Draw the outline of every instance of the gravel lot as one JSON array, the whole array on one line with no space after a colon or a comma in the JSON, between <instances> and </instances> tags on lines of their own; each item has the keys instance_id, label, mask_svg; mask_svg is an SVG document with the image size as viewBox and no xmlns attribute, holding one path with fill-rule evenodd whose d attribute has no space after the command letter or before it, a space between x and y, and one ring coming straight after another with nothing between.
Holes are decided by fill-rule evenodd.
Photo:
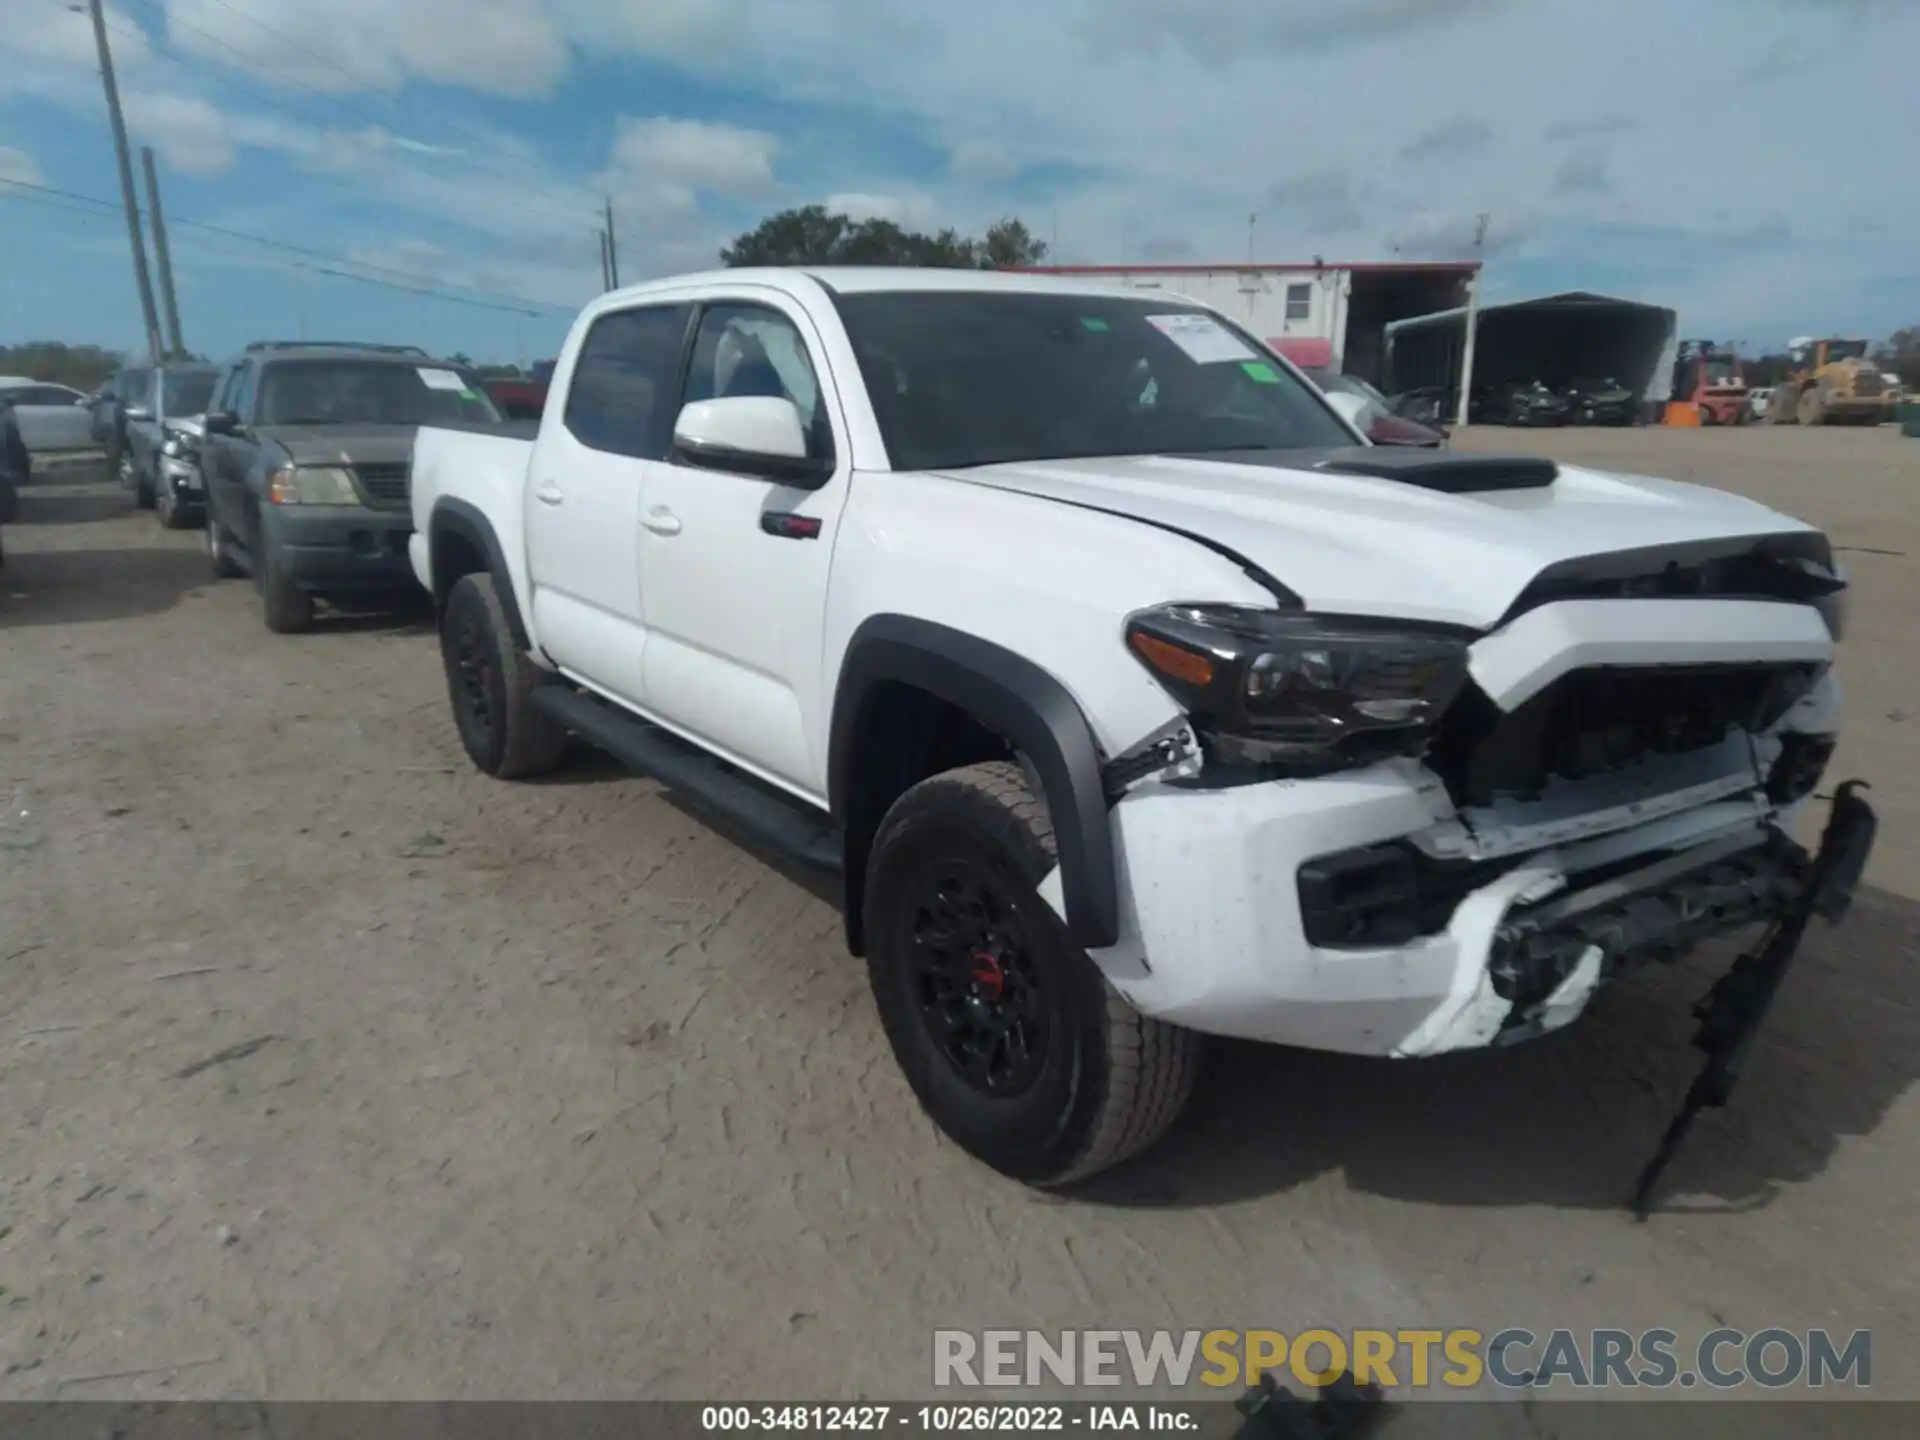
<instances>
[{"instance_id":1,"label":"gravel lot","mask_svg":"<svg viewBox=\"0 0 1920 1440\"><path fill-rule=\"evenodd\" d=\"M897 1076L831 904L645 782L586 756L551 783L503 786L472 773L456 744L429 622L419 616L338 620L301 639L268 635L249 584L212 581L197 533L166 534L115 490L78 483L27 491L0 582L0 878L0 1397L844 1397L926 1395L934 1327L1532 1326L1873 1328L1875 1391L1920 1398L1920 1277L1917 969L1920 888L1920 444L1882 431L1470 432L1463 448L1516 448L1729 486L1828 525L1858 583L1854 630L1842 668L1853 711L1837 774L1871 777L1884 828L1869 889L1843 932L1815 932L1730 1111L1708 1116L1671 1174L1672 1209L1636 1227L1618 1205L1695 1069L1687 1010L1728 952L1615 987L1573 1032L1512 1053L1403 1066L1223 1045L1185 1122L1158 1152L1067 1200L1006 1184L936 1137Z\"/></svg>"}]
</instances>

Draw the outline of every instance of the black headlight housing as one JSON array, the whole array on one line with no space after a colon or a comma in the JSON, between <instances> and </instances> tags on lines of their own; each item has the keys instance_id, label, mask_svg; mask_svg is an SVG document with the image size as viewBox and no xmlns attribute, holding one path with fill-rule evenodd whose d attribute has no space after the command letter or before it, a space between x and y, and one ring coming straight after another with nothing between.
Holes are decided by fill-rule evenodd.
<instances>
[{"instance_id":1,"label":"black headlight housing","mask_svg":"<svg viewBox=\"0 0 1920 1440\"><path fill-rule=\"evenodd\" d=\"M1452 627L1223 605L1174 603L1134 613L1124 626L1127 648L1187 711L1209 759L1278 775L1316 775L1424 751L1438 720L1465 685L1471 632Z\"/></svg>"}]
</instances>

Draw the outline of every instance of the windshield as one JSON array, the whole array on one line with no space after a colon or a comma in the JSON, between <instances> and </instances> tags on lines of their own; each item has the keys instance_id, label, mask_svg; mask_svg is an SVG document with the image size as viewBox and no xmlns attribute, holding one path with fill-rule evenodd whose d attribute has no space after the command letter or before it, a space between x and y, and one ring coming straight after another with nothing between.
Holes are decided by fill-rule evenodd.
<instances>
[{"instance_id":1,"label":"windshield","mask_svg":"<svg viewBox=\"0 0 1920 1440\"><path fill-rule=\"evenodd\" d=\"M1829 362L1864 357L1867 351L1867 341L1832 341L1827 344Z\"/></svg>"},{"instance_id":2,"label":"windshield","mask_svg":"<svg viewBox=\"0 0 1920 1440\"><path fill-rule=\"evenodd\" d=\"M1737 379L1739 374L1737 361L1727 357L1716 357L1705 360L1705 372L1710 381L1728 381Z\"/></svg>"},{"instance_id":3,"label":"windshield","mask_svg":"<svg viewBox=\"0 0 1920 1440\"><path fill-rule=\"evenodd\" d=\"M130 369L123 373L121 383L117 388L118 398L124 403L145 403L144 399L152 373L150 369Z\"/></svg>"},{"instance_id":4,"label":"windshield","mask_svg":"<svg viewBox=\"0 0 1920 1440\"><path fill-rule=\"evenodd\" d=\"M203 413L209 404L218 375L217 370L199 371L173 371L165 373L163 400L165 411L168 415L181 416Z\"/></svg>"},{"instance_id":5,"label":"windshield","mask_svg":"<svg viewBox=\"0 0 1920 1440\"><path fill-rule=\"evenodd\" d=\"M453 421L497 422L501 417L476 376L454 367L357 360L285 361L268 365L262 373L257 410L260 425L417 424Z\"/></svg>"},{"instance_id":6,"label":"windshield","mask_svg":"<svg viewBox=\"0 0 1920 1440\"><path fill-rule=\"evenodd\" d=\"M896 469L950 469L1017 461L1145 454L1353 446L1356 440L1312 390L1250 341L1202 310L1161 299L972 291L872 293L839 297L838 304Z\"/></svg>"}]
</instances>

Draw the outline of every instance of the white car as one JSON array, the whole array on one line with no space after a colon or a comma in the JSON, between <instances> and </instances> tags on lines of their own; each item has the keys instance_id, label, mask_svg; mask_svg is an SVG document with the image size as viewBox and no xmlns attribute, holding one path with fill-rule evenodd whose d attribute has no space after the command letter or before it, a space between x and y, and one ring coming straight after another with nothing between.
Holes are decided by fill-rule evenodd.
<instances>
[{"instance_id":1,"label":"white car","mask_svg":"<svg viewBox=\"0 0 1920 1440\"><path fill-rule=\"evenodd\" d=\"M97 448L90 435L91 417L84 394L67 386L15 377L0 381L0 405L12 406L21 438L28 451L34 454L84 450Z\"/></svg>"},{"instance_id":2,"label":"white car","mask_svg":"<svg viewBox=\"0 0 1920 1440\"><path fill-rule=\"evenodd\" d=\"M1761 387L1748 391L1748 408L1751 419L1757 422L1763 422L1766 418L1774 391L1774 387Z\"/></svg>"},{"instance_id":3,"label":"white car","mask_svg":"<svg viewBox=\"0 0 1920 1440\"><path fill-rule=\"evenodd\" d=\"M1816 871L1787 830L1835 745L1842 581L1822 533L1756 503L1702 488L1520 458L1370 447L1289 364L1224 316L1188 301L1057 278L895 269L733 270L634 286L593 300L571 328L539 426L421 428L413 451L411 564L437 601L453 719L476 767L508 779L557 766L569 731L698 797L801 860L841 871L849 948L866 957L884 1031L918 1099L958 1144L1011 1177L1054 1186L1095 1173L1150 1144L1187 1101L1203 1034L1406 1059L1520 1041L1569 1023L1616 973L1737 925L1776 920L1790 937L1815 897L1837 913L1863 865L1872 823L1852 796Z\"/></svg>"}]
</instances>

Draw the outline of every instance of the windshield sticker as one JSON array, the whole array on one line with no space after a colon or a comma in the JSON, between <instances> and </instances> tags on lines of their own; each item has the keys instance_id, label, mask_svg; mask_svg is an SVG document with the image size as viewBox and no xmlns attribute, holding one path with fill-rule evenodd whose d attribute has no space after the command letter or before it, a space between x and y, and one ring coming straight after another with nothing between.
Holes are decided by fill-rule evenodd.
<instances>
[{"instance_id":1,"label":"windshield sticker","mask_svg":"<svg viewBox=\"0 0 1920 1440\"><path fill-rule=\"evenodd\" d=\"M426 367L415 367L418 375L424 384L433 390L460 392L466 389L465 381L455 372L446 369Z\"/></svg>"},{"instance_id":2,"label":"windshield sticker","mask_svg":"<svg viewBox=\"0 0 1920 1440\"><path fill-rule=\"evenodd\" d=\"M1107 332L1111 329L1109 322L1104 319L1093 317L1083 317L1080 322L1084 329L1091 332Z\"/></svg>"},{"instance_id":3,"label":"windshield sticker","mask_svg":"<svg viewBox=\"0 0 1920 1440\"><path fill-rule=\"evenodd\" d=\"M1146 320L1197 363L1204 364L1248 361L1256 358L1256 353L1210 316L1194 313L1147 315Z\"/></svg>"},{"instance_id":4,"label":"windshield sticker","mask_svg":"<svg viewBox=\"0 0 1920 1440\"><path fill-rule=\"evenodd\" d=\"M1256 382L1263 384L1281 384L1280 375L1265 362L1257 361L1242 362L1240 369Z\"/></svg>"}]
</instances>

